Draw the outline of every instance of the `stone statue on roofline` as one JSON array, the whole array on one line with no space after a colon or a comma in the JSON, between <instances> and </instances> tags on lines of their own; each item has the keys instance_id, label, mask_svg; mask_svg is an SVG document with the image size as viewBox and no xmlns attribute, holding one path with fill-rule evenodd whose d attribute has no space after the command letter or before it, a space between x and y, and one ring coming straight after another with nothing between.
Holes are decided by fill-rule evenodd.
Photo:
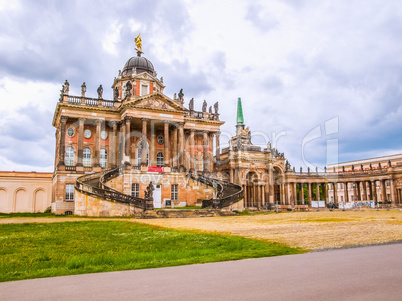
<instances>
[{"instance_id":1,"label":"stone statue on roofline","mask_svg":"<svg viewBox=\"0 0 402 301\"><path fill-rule=\"evenodd\" d=\"M70 85L68 81L66 80L68 79L66 79L63 86L63 92L64 94L68 94L69 92L69 87Z\"/></svg>"},{"instance_id":2,"label":"stone statue on roofline","mask_svg":"<svg viewBox=\"0 0 402 301\"><path fill-rule=\"evenodd\" d=\"M214 105L215 114L218 114L219 108L219 104L217 101Z\"/></svg>"},{"instance_id":3,"label":"stone statue on roofline","mask_svg":"<svg viewBox=\"0 0 402 301\"><path fill-rule=\"evenodd\" d=\"M207 111L207 104L206 100L204 100L202 108L202 112L206 113L205 112Z\"/></svg>"},{"instance_id":4,"label":"stone statue on roofline","mask_svg":"<svg viewBox=\"0 0 402 301\"><path fill-rule=\"evenodd\" d=\"M183 89L180 89L179 93L178 94L179 101L184 102L184 96Z\"/></svg>"},{"instance_id":5,"label":"stone statue on roofline","mask_svg":"<svg viewBox=\"0 0 402 301\"><path fill-rule=\"evenodd\" d=\"M189 109L190 111L194 111L194 98L191 98L189 102Z\"/></svg>"},{"instance_id":6,"label":"stone statue on roofline","mask_svg":"<svg viewBox=\"0 0 402 301\"><path fill-rule=\"evenodd\" d=\"M84 81L83 84L81 86L81 96L84 97L85 97L86 89L86 85Z\"/></svg>"},{"instance_id":7,"label":"stone statue on roofline","mask_svg":"<svg viewBox=\"0 0 402 301\"><path fill-rule=\"evenodd\" d=\"M119 95L119 91L118 87L115 87L114 92L114 100L118 100Z\"/></svg>"},{"instance_id":8,"label":"stone statue on roofline","mask_svg":"<svg viewBox=\"0 0 402 301\"><path fill-rule=\"evenodd\" d=\"M98 99L103 99L103 89L102 85L100 85L97 90L98 95Z\"/></svg>"},{"instance_id":9,"label":"stone statue on roofline","mask_svg":"<svg viewBox=\"0 0 402 301\"><path fill-rule=\"evenodd\" d=\"M212 106L210 106L209 109L209 113L212 114Z\"/></svg>"}]
</instances>

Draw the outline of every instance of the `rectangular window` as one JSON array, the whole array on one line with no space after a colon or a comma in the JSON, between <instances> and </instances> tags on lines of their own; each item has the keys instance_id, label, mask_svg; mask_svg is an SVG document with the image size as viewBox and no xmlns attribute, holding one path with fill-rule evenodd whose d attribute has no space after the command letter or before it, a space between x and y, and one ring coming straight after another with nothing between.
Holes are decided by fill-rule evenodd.
<instances>
[{"instance_id":1,"label":"rectangular window","mask_svg":"<svg viewBox=\"0 0 402 301\"><path fill-rule=\"evenodd\" d=\"M178 186L177 184L173 184L172 186L171 184L171 200L173 201L177 201L178 199Z\"/></svg>"},{"instance_id":2,"label":"rectangular window","mask_svg":"<svg viewBox=\"0 0 402 301\"><path fill-rule=\"evenodd\" d=\"M390 181L388 179L386 182L386 186L389 187L390 185Z\"/></svg>"},{"instance_id":3,"label":"rectangular window","mask_svg":"<svg viewBox=\"0 0 402 301\"><path fill-rule=\"evenodd\" d=\"M354 196L351 196L351 200L353 203L354 200Z\"/></svg>"},{"instance_id":4,"label":"rectangular window","mask_svg":"<svg viewBox=\"0 0 402 301\"><path fill-rule=\"evenodd\" d=\"M74 201L74 184L66 184L65 201Z\"/></svg>"},{"instance_id":5,"label":"rectangular window","mask_svg":"<svg viewBox=\"0 0 402 301\"><path fill-rule=\"evenodd\" d=\"M132 185L132 189L131 194L133 197L139 197L139 184L137 183L133 183Z\"/></svg>"},{"instance_id":6,"label":"rectangular window","mask_svg":"<svg viewBox=\"0 0 402 301\"><path fill-rule=\"evenodd\" d=\"M344 197L342 195L341 197L341 202L345 201L344 200Z\"/></svg>"},{"instance_id":7,"label":"rectangular window","mask_svg":"<svg viewBox=\"0 0 402 301\"><path fill-rule=\"evenodd\" d=\"M142 85L141 88L141 96L147 95L148 93L148 85Z\"/></svg>"}]
</instances>

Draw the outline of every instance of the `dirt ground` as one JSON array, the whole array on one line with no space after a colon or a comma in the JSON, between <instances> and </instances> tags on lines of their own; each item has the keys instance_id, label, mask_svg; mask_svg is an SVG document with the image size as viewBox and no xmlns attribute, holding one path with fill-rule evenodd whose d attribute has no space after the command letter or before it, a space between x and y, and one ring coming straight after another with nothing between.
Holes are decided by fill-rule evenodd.
<instances>
[{"instance_id":1,"label":"dirt ground","mask_svg":"<svg viewBox=\"0 0 402 301\"><path fill-rule=\"evenodd\" d=\"M250 216L174 219L165 219L143 220L138 222L177 229L194 230L230 234L272 242L282 243L289 246L312 250L384 243L402 240L402 211L393 210L387 211L367 210L363 211L348 211L304 212L259 214Z\"/></svg>"},{"instance_id":2,"label":"dirt ground","mask_svg":"<svg viewBox=\"0 0 402 301\"><path fill-rule=\"evenodd\" d=\"M129 221L153 225L182 230L192 230L235 235L285 244L289 246L312 250L384 243L402 240L402 211L393 210L387 211L363 210L361 211L343 211L305 212L257 214L249 216L167 219L120 219L125 221ZM32 223L95 220L120 220L118 219L100 219L65 217L67 218L8 218L0 219L0 223Z\"/></svg>"}]
</instances>

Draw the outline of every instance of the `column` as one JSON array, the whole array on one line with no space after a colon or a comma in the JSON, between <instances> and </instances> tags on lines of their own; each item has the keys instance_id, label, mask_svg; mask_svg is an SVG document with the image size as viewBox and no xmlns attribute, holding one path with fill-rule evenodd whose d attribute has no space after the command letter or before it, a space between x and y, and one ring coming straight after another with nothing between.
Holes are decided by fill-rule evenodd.
<instances>
[{"instance_id":1,"label":"column","mask_svg":"<svg viewBox=\"0 0 402 301\"><path fill-rule=\"evenodd\" d=\"M287 197L286 200L286 204L289 205L291 204L291 195L290 191L291 189L291 184L289 183L284 184L286 185L286 193Z\"/></svg>"},{"instance_id":2,"label":"column","mask_svg":"<svg viewBox=\"0 0 402 301\"><path fill-rule=\"evenodd\" d=\"M59 146L59 161L58 165L60 166L64 166L65 164L64 160L65 158L65 145L66 127L66 123L68 119L68 117L62 116L60 120L61 120L60 127L60 132L59 130L60 135L59 140L60 145Z\"/></svg>"},{"instance_id":3,"label":"column","mask_svg":"<svg viewBox=\"0 0 402 301\"><path fill-rule=\"evenodd\" d=\"M294 205L297 205L298 204L297 199L297 184L295 181L293 184L293 191L294 201Z\"/></svg>"},{"instance_id":4,"label":"column","mask_svg":"<svg viewBox=\"0 0 402 301\"><path fill-rule=\"evenodd\" d=\"M216 168L218 172L220 169L220 132L218 132L220 131L216 132L215 138L216 150Z\"/></svg>"},{"instance_id":5,"label":"column","mask_svg":"<svg viewBox=\"0 0 402 301\"><path fill-rule=\"evenodd\" d=\"M141 161L141 166L145 166L149 165L147 163L147 125L148 119L146 118L142 118L142 151L141 156L142 154ZM166 144L166 141L165 142Z\"/></svg>"},{"instance_id":6,"label":"column","mask_svg":"<svg viewBox=\"0 0 402 301\"><path fill-rule=\"evenodd\" d=\"M195 130L193 129L191 129L190 138L190 169L191 171L195 171L195 155L194 146L195 142L194 138ZM232 183L232 178L231 181Z\"/></svg>"},{"instance_id":7,"label":"column","mask_svg":"<svg viewBox=\"0 0 402 301\"><path fill-rule=\"evenodd\" d=\"M280 185L280 204L283 205L285 204L285 185L286 184L282 183Z\"/></svg>"},{"instance_id":8,"label":"column","mask_svg":"<svg viewBox=\"0 0 402 301\"><path fill-rule=\"evenodd\" d=\"M230 183L234 183L234 169L230 167Z\"/></svg>"},{"instance_id":9,"label":"column","mask_svg":"<svg viewBox=\"0 0 402 301\"><path fill-rule=\"evenodd\" d=\"M325 202L326 203L327 203L328 195L328 185L327 183L323 183L323 199Z\"/></svg>"},{"instance_id":10,"label":"column","mask_svg":"<svg viewBox=\"0 0 402 301\"><path fill-rule=\"evenodd\" d=\"M208 134L205 130L203 133L203 170L204 172L208 171Z\"/></svg>"},{"instance_id":11,"label":"column","mask_svg":"<svg viewBox=\"0 0 402 301\"><path fill-rule=\"evenodd\" d=\"M354 201L357 201L358 200L357 195L358 195L357 190L357 182L355 182L357 181L353 182L353 191Z\"/></svg>"},{"instance_id":12,"label":"column","mask_svg":"<svg viewBox=\"0 0 402 301\"><path fill-rule=\"evenodd\" d=\"M381 183L381 191L383 204L385 204L387 200L387 196L386 185L386 180L383 180L382 178Z\"/></svg>"},{"instance_id":13,"label":"column","mask_svg":"<svg viewBox=\"0 0 402 301\"><path fill-rule=\"evenodd\" d=\"M123 121L119 121L118 124L119 129L118 138L118 151L116 151L117 163L118 166L121 167L123 163L124 152L125 146L125 124Z\"/></svg>"},{"instance_id":14,"label":"column","mask_svg":"<svg viewBox=\"0 0 402 301\"><path fill-rule=\"evenodd\" d=\"M184 152L184 123L182 122L180 123L179 124L179 134L178 141L179 139L178 145L179 149L178 160L178 166L183 165L184 167L184 157L185 159Z\"/></svg>"},{"instance_id":15,"label":"column","mask_svg":"<svg viewBox=\"0 0 402 301\"><path fill-rule=\"evenodd\" d=\"M262 194L261 196L262 200L262 205L264 208L266 203L265 198L265 184L263 184L262 186L261 184Z\"/></svg>"},{"instance_id":16,"label":"column","mask_svg":"<svg viewBox=\"0 0 402 301\"><path fill-rule=\"evenodd\" d=\"M396 195L396 191L393 189L395 189L394 180L392 177L389 181L390 181L390 189L391 203L395 205L397 203L395 199Z\"/></svg>"},{"instance_id":17,"label":"column","mask_svg":"<svg viewBox=\"0 0 402 301\"><path fill-rule=\"evenodd\" d=\"M101 126L102 120L98 119L96 121L96 129L95 142L94 161L94 167L100 167L100 140L101 140L100 136L101 130Z\"/></svg>"},{"instance_id":18,"label":"column","mask_svg":"<svg viewBox=\"0 0 402 301\"><path fill-rule=\"evenodd\" d=\"M261 185L258 184L256 187L257 192L256 199L256 204L258 209L260 208L261 194Z\"/></svg>"},{"instance_id":19,"label":"column","mask_svg":"<svg viewBox=\"0 0 402 301\"><path fill-rule=\"evenodd\" d=\"M78 121L79 121L78 138L78 143L77 162L77 166L83 166L82 162L83 156L83 144L84 132L84 128L85 118L79 118Z\"/></svg>"},{"instance_id":20,"label":"column","mask_svg":"<svg viewBox=\"0 0 402 301\"><path fill-rule=\"evenodd\" d=\"M312 196L312 183L309 182L307 185L308 185L308 205L311 206Z\"/></svg>"},{"instance_id":21,"label":"column","mask_svg":"<svg viewBox=\"0 0 402 301\"><path fill-rule=\"evenodd\" d=\"M165 151L164 160L164 164L167 168L167 166L171 166L170 159L170 151L169 147L170 143L169 136L169 123L168 121L164 121L164 153Z\"/></svg>"},{"instance_id":22,"label":"column","mask_svg":"<svg viewBox=\"0 0 402 301\"><path fill-rule=\"evenodd\" d=\"M344 185L344 199L345 203L349 202L348 191L348 182L345 182Z\"/></svg>"},{"instance_id":23,"label":"column","mask_svg":"<svg viewBox=\"0 0 402 301\"><path fill-rule=\"evenodd\" d=\"M337 192L338 194L337 188L337 184L339 184L334 182L333 185L334 201L334 203L338 204L338 196Z\"/></svg>"},{"instance_id":24,"label":"column","mask_svg":"<svg viewBox=\"0 0 402 301\"><path fill-rule=\"evenodd\" d=\"M109 123L112 128L113 132L111 133L110 140L110 147L109 145L110 153L110 159L109 161L112 168L115 168L116 166L116 147L117 141L116 143L117 127L117 123L116 121L112 121Z\"/></svg>"},{"instance_id":25,"label":"column","mask_svg":"<svg viewBox=\"0 0 402 301\"><path fill-rule=\"evenodd\" d=\"M362 200L366 200L368 199L367 196L367 185L366 181L364 181L362 182L363 190L363 196Z\"/></svg>"},{"instance_id":26,"label":"column","mask_svg":"<svg viewBox=\"0 0 402 301\"><path fill-rule=\"evenodd\" d=\"M243 185L244 197L244 207L247 207L248 206L247 201L248 203L247 192L247 186L245 185Z\"/></svg>"},{"instance_id":27,"label":"column","mask_svg":"<svg viewBox=\"0 0 402 301\"><path fill-rule=\"evenodd\" d=\"M376 205L378 201L376 187L376 182L377 181L373 180L371 182L371 192L373 200L375 202L375 206Z\"/></svg>"},{"instance_id":28,"label":"column","mask_svg":"<svg viewBox=\"0 0 402 301\"><path fill-rule=\"evenodd\" d=\"M269 196L268 194L268 199L271 204L273 204L275 203L274 196L274 187L273 170L272 163L269 163L268 172L268 186L269 184L268 190ZM218 160L217 161L218 163Z\"/></svg>"},{"instance_id":29,"label":"column","mask_svg":"<svg viewBox=\"0 0 402 301\"><path fill-rule=\"evenodd\" d=\"M361 199L360 183L359 181L358 181L356 182L357 186L357 195L356 200L360 201Z\"/></svg>"},{"instance_id":30,"label":"column","mask_svg":"<svg viewBox=\"0 0 402 301\"><path fill-rule=\"evenodd\" d=\"M178 156L177 151L178 147L177 142L178 144L178 129L179 128L175 127L173 129L173 147L172 162L172 166L177 168L178 166Z\"/></svg>"},{"instance_id":31,"label":"column","mask_svg":"<svg viewBox=\"0 0 402 301\"><path fill-rule=\"evenodd\" d=\"M125 143L124 147L125 157L125 162L124 162L126 166L130 166L131 164L131 121L132 117L128 116L127 115L124 119L124 126L125 132L124 139Z\"/></svg>"},{"instance_id":32,"label":"column","mask_svg":"<svg viewBox=\"0 0 402 301\"><path fill-rule=\"evenodd\" d=\"M301 183L299 185L299 192L300 200L300 204L303 205L305 204L304 197L304 185L305 184Z\"/></svg>"},{"instance_id":33,"label":"column","mask_svg":"<svg viewBox=\"0 0 402 301\"><path fill-rule=\"evenodd\" d=\"M215 133L211 132L209 134L209 138L208 155L208 162L209 172L213 172L213 148L214 134Z\"/></svg>"},{"instance_id":34,"label":"column","mask_svg":"<svg viewBox=\"0 0 402 301\"><path fill-rule=\"evenodd\" d=\"M149 158L149 165L152 166L156 166L156 162L155 145L156 137L155 128L155 124L154 120L152 120L150 126L150 141Z\"/></svg>"},{"instance_id":35,"label":"column","mask_svg":"<svg viewBox=\"0 0 402 301\"><path fill-rule=\"evenodd\" d=\"M316 200L319 201L320 201L321 197L320 199L320 184L318 183L316 183Z\"/></svg>"}]
</instances>

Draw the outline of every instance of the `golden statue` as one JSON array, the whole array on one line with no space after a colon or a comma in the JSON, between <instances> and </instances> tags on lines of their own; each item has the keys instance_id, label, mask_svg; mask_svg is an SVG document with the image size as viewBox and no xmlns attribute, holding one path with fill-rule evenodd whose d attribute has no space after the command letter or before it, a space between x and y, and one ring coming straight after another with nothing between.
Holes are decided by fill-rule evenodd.
<instances>
[{"instance_id":1,"label":"golden statue","mask_svg":"<svg viewBox=\"0 0 402 301\"><path fill-rule=\"evenodd\" d=\"M140 33L136 36L138 37L135 37L135 43L136 47L135 50L141 53L143 53L142 50L142 44L141 40Z\"/></svg>"}]
</instances>

